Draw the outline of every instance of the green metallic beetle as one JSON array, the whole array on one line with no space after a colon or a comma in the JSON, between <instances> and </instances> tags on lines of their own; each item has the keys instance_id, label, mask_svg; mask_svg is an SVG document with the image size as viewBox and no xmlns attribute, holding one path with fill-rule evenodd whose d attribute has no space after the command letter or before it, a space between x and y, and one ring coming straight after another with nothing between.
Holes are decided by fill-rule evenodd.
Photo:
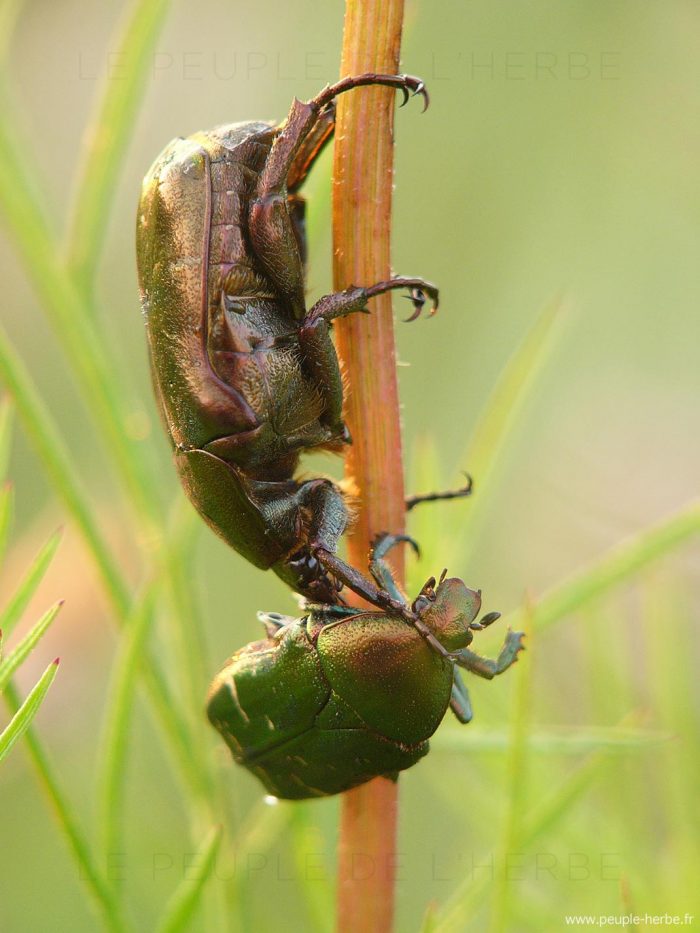
<instances>
[{"instance_id":1,"label":"green metallic beetle","mask_svg":"<svg viewBox=\"0 0 700 933\"><path fill-rule=\"evenodd\" d=\"M398 772L410 767L428 752L429 741L450 706L460 722L468 723L473 716L466 688L458 672L459 666L490 680L514 663L522 646L523 634L509 631L497 661L483 658L469 649L474 630L481 630L500 616L492 612L476 623L481 604L481 594L443 572L439 582L429 579L409 609L438 643L440 651L401 615L336 606L311 606L305 616L296 619L272 613L258 614L267 631L267 639L249 644L235 653L211 684L207 708L209 719L222 736L236 760L258 777L270 794L280 798L297 799L337 794L380 775L395 778ZM379 586L407 605L383 558L393 543L406 537L383 536L374 546L369 567Z\"/></svg>"},{"instance_id":2,"label":"green metallic beetle","mask_svg":"<svg viewBox=\"0 0 700 933\"><path fill-rule=\"evenodd\" d=\"M334 128L334 98L362 85L384 85L415 94L428 95L420 80L411 76L366 74L341 80L307 103L295 100L284 124L244 123L228 125L173 141L159 156L144 180L137 225L137 261L155 390L183 487L204 519L232 547L259 568L271 568L293 589L317 603L336 603L341 584L349 586L375 606L400 611L387 594L335 556L337 544L350 519L343 494L336 484L325 478L295 479L300 452L320 448L340 451L350 439L342 418L343 389L337 357L329 334L333 319L364 310L370 298L397 288L408 288L417 318L428 295L437 307L437 289L421 278L398 278L325 296L307 311L304 294L305 257L304 202L297 192Z\"/></svg>"}]
</instances>

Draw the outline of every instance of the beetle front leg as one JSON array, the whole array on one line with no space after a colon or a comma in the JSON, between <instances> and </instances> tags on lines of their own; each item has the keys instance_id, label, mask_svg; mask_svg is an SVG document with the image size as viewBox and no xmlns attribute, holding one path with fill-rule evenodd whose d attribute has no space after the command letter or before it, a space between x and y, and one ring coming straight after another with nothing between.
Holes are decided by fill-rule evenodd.
<instances>
[{"instance_id":1,"label":"beetle front leg","mask_svg":"<svg viewBox=\"0 0 700 933\"><path fill-rule=\"evenodd\" d=\"M518 653L525 648L522 642L525 633L509 630L502 648L496 660L485 658L466 648L461 649L451 654L457 665L485 679L489 680L502 673L517 661Z\"/></svg>"},{"instance_id":2,"label":"beetle front leg","mask_svg":"<svg viewBox=\"0 0 700 933\"><path fill-rule=\"evenodd\" d=\"M389 565L384 558L392 547L400 543L408 543L417 555L419 555L419 548L414 539L407 535L400 535L382 534L377 537L373 543L369 555L369 566L370 572L379 586L388 592L398 601L408 602L399 589Z\"/></svg>"},{"instance_id":3,"label":"beetle front leg","mask_svg":"<svg viewBox=\"0 0 700 933\"><path fill-rule=\"evenodd\" d=\"M450 708L460 723L465 724L469 723L473 717L473 712L468 691L457 669L455 667L453 678L453 682L450 703Z\"/></svg>"}]
</instances>

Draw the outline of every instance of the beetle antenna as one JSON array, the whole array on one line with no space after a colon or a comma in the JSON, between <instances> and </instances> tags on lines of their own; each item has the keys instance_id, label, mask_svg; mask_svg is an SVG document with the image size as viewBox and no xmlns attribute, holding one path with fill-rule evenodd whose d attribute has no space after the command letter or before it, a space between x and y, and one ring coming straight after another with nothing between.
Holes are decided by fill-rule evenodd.
<instances>
[{"instance_id":1,"label":"beetle antenna","mask_svg":"<svg viewBox=\"0 0 700 933\"><path fill-rule=\"evenodd\" d=\"M470 628L477 630L483 630L495 622L501 617L501 613L494 611L483 616L478 622L474 622L470 624Z\"/></svg>"}]
</instances>

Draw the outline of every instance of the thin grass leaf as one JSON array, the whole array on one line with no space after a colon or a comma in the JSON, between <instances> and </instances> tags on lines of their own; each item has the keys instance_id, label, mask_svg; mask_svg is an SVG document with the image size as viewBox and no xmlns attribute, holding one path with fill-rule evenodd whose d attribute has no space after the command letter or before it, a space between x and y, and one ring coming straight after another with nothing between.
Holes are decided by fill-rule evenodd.
<instances>
[{"instance_id":1,"label":"thin grass leaf","mask_svg":"<svg viewBox=\"0 0 700 933\"><path fill-rule=\"evenodd\" d=\"M8 125L8 115L0 113L0 208L12 238L46 314L63 346L80 387L83 401L89 411L98 436L102 437L128 494L136 522L146 536L156 536L159 494L156 478L150 474L138 447L125 429L126 417L124 387L118 380L115 367L105 344L98 335L88 304L65 269L58 254L56 242L25 180L25 166L14 144L16 129Z\"/></svg>"},{"instance_id":2,"label":"thin grass leaf","mask_svg":"<svg viewBox=\"0 0 700 933\"><path fill-rule=\"evenodd\" d=\"M2 693L13 674L29 655L49 628L63 605L63 601L59 601L45 613L16 647L0 661L0 693Z\"/></svg>"},{"instance_id":3,"label":"thin grass leaf","mask_svg":"<svg viewBox=\"0 0 700 933\"><path fill-rule=\"evenodd\" d=\"M108 221L125 150L131 137L137 113L141 105L152 53L170 6L170 0L135 0L126 14L124 24L119 26L120 40L113 43L120 66L119 78L106 78L94 117L84 137L86 141L82 159L83 165L78 182L72 229L68 246L68 260L77 282L87 291L92 288L108 225Z\"/></svg>"},{"instance_id":4,"label":"thin grass leaf","mask_svg":"<svg viewBox=\"0 0 700 933\"><path fill-rule=\"evenodd\" d=\"M610 754L644 751L675 739L672 733L646 729L626 729L615 727L584 726L541 729L530 732L526 740L527 747L536 754L579 755L597 751L604 751ZM475 728L470 730L442 729L431 740L431 748L433 752L473 754L477 752L487 753L491 752L502 753L508 751L510 736L506 730L479 730Z\"/></svg>"},{"instance_id":5,"label":"thin grass leaf","mask_svg":"<svg viewBox=\"0 0 700 933\"><path fill-rule=\"evenodd\" d=\"M122 933L126 928L122 917L109 885L103 875L55 774L49 758L33 728L29 726L25 733L25 742L38 779L58 820L59 826L65 837L77 865L80 877L99 908L107 929L116 933ZM22 705L13 684L9 683L5 691L5 697L12 712L16 714ZM49 667L54 667L55 674L56 661Z\"/></svg>"},{"instance_id":6,"label":"thin grass leaf","mask_svg":"<svg viewBox=\"0 0 700 933\"><path fill-rule=\"evenodd\" d=\"M36 715L57 672L59 662L57 658L47 666L44 672L21 705L15 712L11 721L0 735L0 763L4 758L27 729Z\"/></svg>"},{"instance_id":7,"label":"thin grass leaf","mask_svg":"<svg viewBox=\"0 0 700 933\"><path fill-rule=\"evenodd\" d=\"M610 760L605 749L589 755L567 778L561 781L553 794L520 822L521 829L514 842L514 851L525 852L545 835L557 827L560 821L570 812L574 805L601 775ZM485 877L478 881L466 880L455 891L438 912L434 922L433 933L462 933L470 917L474 914L489 892L490 880ZM624 717L615 728L622 730L634 730L639 717L636 713Z\"/></svg>"},{"instance_id":8,"label":"thin grass leaf","mask_svg":"<svg viewBox=\"0 0 700 933\"><path fill-rule=\"evenodd\" d=\"M552 830L600 774L607 760L603 753L596 753L583 762L568 778L561 782L556 792L531 818L523 821L521 837L516 840L516 851L525 851L546 833ZM486 875L476 880L470 878L460 885L442 907L437 910L431 919L433 933L463 933L469 921L489 894L491 882Z\"/></svg>"},{"instance_id":9,"label":"thin grass leaf","mask_svg":"<svg viewBox=\"0 0 700 933\"><path fill-rule=\"evenodd\" d=\"M195 868L189 870L175 891L165 910L164 914L157 927L158 933L177 933L186 929L199 904L205 886L216 866L216 858L222 837L222 826L215 826L209 833L203 842L195 857Z\"/></svg>"},{"instance_id":10,"label":"thin grass leaf","mask_svg":"<svg viewBox=\"0 0 700 933\"><path fill-rule=\"evenodd\" d=\"M317 857L322 845L319 827L314 823L312 805L301 801L292 808L290 828L293 852L299 880L298 887L305 904L307 912L306 930L326 933L329 919L333 914L335 898L333 885L330 871L316 864L309 865L309 853Z\"/></svg>"},{"instance_id":11,"label":"thin grass leaf","mask_svg":"<svg viewBox=\"0 0 700 933\"><path fill-rule=\"evenodd\" d=\"M14 406L13 401L10 395L6 394L3 398L0 404L0 482L5 482L7 478L11 452L12 438L14 423Z\"/></svg>"},{"instance_id":12,"label":"thin grass leaf","mask_svg":"<svg viewBox=\"0 0 700 933\"><path fill-rule=\"evenodd\" d=\"M26 0L4 0L0 5L0 66L4 66L9 56L11 45L17 22L24 6Z\"/></svg>"},{"instance_id":13,"label":"thin grass leaf","mask_svg":"<svg viewBox=\"0 0 700 933\"><path fill-rule=\"evenodd\" d=\"M94 518L95 511L90 504L78 479L78 472L50 415L37 392L27 371L0 329L0 377L8 387L16 400L20 418L51 479L60 498L75 521L96 564L98 571L121 623L127 620L131 602L129 589ZM142 670L151 701L172 747L175 761L191 787L201 793L204 789L201 773L193 763L189 730L169 689L156 658L151 655L145 659Z\"/></svg>"},{"instance_id":14,"label":"thin grass leaf","mask_svg":"<svg viewBox=\"0 0 700 933\"><path fill-rule=\"evenodd\" d=\"M130 601L129 591L94 518L96 513L85 494L77 469L50 414L37 391L29 373L7 338L6 334L0 328L0 378L16 400L19 416L32 444L41 458L57 492L75 521L93 556L111 602L119 613L126 613Z\"/></svg>"},{"instance_id":15,"label":"thin grass leaf","mask_svg":"<svg viewBox=\"0 0 700 933\"><path fill-rule=\"evenodd\" d=\"M14 514L14 490L12 484L6 483L4 487L0 490L0 567L3 564L7 550L7 547Z\"/></svg>"},{"instance_id":16,"label":"thin grass leaf","mask_svg":"<svg viewBox=\"0 0 700 933\"><path fill-rule=\"evenodd\" d=\"M6 636L13 630L39 586L53 558L61 539L62 532L59 530L52 535L41 549L21 580L0 614L0 627Z\"/></svg>"},{"instance_id":17,"label":"thin grass leaf","mask_svg":"<svg viewBox=\"0 0 700 933\"><path fill-rule=\"evenodd\" d=\"M616 546L598 562L548 591L536 603L534 609L534 629L540 631L587 605L615 586L629 579L696 535L700 534L700 501L694 500L675 514ZM516 628L523 622L523 609L507 615L508 624Z\"/></svg>"},{"instance_id":18,"label":"thin grass leaf","mask_svg":"<svg viewBox=\"0 0 700 933\"><path fill-rule=\"evenodd\" d=\"M9 394L4 396L0 404L0 483L5 483L0 492L0 566L2 565L6 552L13 515L13 507L14 503L12 486L7 480L10 459L14 421L14 404Z\"/></svg>"},{"instance_id":19,"label":"thin grass leaf","mask_svg":"<svg viewBox=\"0 0 700 933\"><path fill-rule=\"evenodd\" d=\"M561 324L565 318L562 298L557 298L545 307L519 347L504 368L468 443L458 465L460 469L465 469L474 477L475 493L460 518L460 539L463 548L474 548L481 522L488 511L489 500L507 446L520 422L521 416L561 331Z\"/></svg>"},{"instance_id":20,"label":"thin grass leaf","mask_svg":"<svg viewBox=\"0 0 700 933\"><path fill-rule=\"evenodd\" d=\"M241 866L247 864L251 855L260 856L264 855L274 843L283 837L290 827L293 816L293 806L281 804L273 798L265 798L251 810L245 822L238 831L231 847L237 869ZM236 869L231 875L231 880L227 892L229 914L234 917L241 914L245 891L243 872ZM245 929L245 917L238 916L239 922L235 927Z\"/></svg>"},{"instance_id":21,"label":"thin grass leaf","mask_svg":"<svg viewBox=\"0 0 700 933\"><path fill-rule=\"evenodd\" d=\"M498 869L493 887L491 902L491 933L505 933L512 910L513 885L509 880L506 866L508 853L514 851L521 834L522 814L526 807L526 785L528 762L531 703L531 654L526 653L518 658L514 708L511 720L510 737L508 753L508 792L505 818L500 847L497 851L496 862ZM528 611L526 617L525 631L528 647L532 652L532 612Z\"/></svg>"},{"instance_id":22,"label":"thin grass leaf","mask_svg":"<svg viewBox=\"0 0 700 933\"><path fill-rule=\"evenodd\" d=\"M97 797L99 804L99 824L102 834L102 851L105 861L110 853L124 850L122 834L128 736L135 695L135 684L142 661L144 647L154 616L154 604L155 588L151 587L147 592L126 624L112 680L105 704L106 714L102 731L100 759L102 766L97 782Z\"/></svg>"}]
</instances>

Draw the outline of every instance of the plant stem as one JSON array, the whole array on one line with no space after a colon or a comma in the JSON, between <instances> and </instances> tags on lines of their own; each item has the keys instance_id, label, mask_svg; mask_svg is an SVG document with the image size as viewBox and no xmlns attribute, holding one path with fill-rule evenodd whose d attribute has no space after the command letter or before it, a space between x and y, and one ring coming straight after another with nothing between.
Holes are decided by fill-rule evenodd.
<instances>
[{"instance_id":1,"label":"plant stem","mask_svg":"<svg viewBox=\"0 0 700 933\"><path fill-rule=\"evenodd\" d=\"M404 489L391 298L387 294L373 300L371 316L354 315L337 323L336 344L347 379L346 418L353 440L346 461L346 475L352 480L359 502L357 520L348 542L348 559L356 568L365 568L370 540L380 531L403 532L404 523ZM396 93L386 88L362 88L338 99L333 191L334 287L339 290L352 284L369 285L390 277L390 231L393 179L393 118ZM381 777L343 795L339 846L338 933L388 933L393 921L397 808L397 784ZM398 73L404 0L346 0L341 77L365 72ZM401 548L392 552L396 577L403 583L403 557Z\"/></svg>"}]
</instances>

